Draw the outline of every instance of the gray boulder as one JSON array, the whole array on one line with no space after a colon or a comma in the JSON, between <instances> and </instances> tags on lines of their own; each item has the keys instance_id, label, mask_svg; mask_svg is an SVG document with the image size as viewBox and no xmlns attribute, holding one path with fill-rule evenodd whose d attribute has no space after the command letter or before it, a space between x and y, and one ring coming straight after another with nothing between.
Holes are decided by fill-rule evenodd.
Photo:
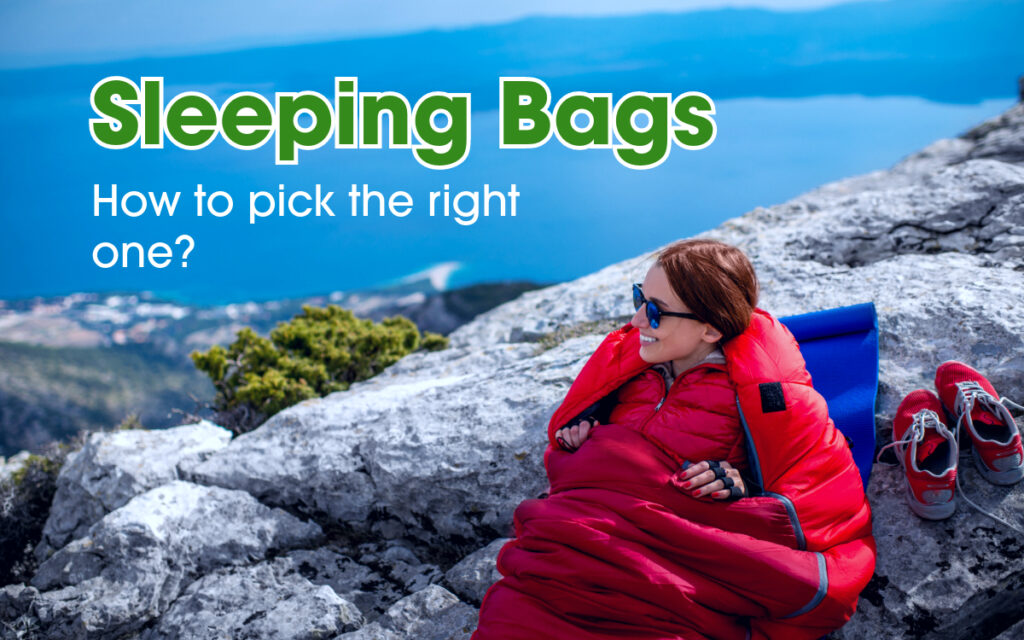
<instances>
[{"instance_id":1,"label":"gray boulder","mask_svg":"<svg viewBox=\"0 0 1024 640\"><path fill-rule=\"evenodd\" d=\"M855 617L832 637L852 640L868 637L901 638L992 638L1015 620L1024 620L1024 537L968 505L960 494L956 513L949 520L933 522L918 519L903 501L904 479L899 467L874 466L868 492L873 510L873 532L879 547L875 575L861 597ZM969 456L962 456L958 472L966 496L988 512L1024 530L1024 487L1005 488L990 484L979 474Z\"/></svg>"},{"instance_id":2,"label":"gray boulder","mask_svg":"<svg viewBox=\"0 0 1024 640\"><path fill-rule=\"evenodd\" d=\"M292 506L360 532L362 536L389 539L409 537L431 548L451 538L474 540L507 534L512 511L528 491L535 495L547 486L540 456L546 438L543 427L552 410L564 394L587 349L584 345L537 354L533 343L444 350L433 354L418 354L372 380L354 385L349 391L301 403L278 414L254 432L242 435L193 470L192 481L247 491L268 504Z\"/></svg>"},{"instance_id":3,"label":"gray boulder","mask_svg":"<svg viewBox=\"0 0 1024 640\"><path fill-rule=\"evenodd\" d=\"M449 640L468 640L477 623L477 613L475 609L463 603L453 594L438 585L432 585L397 602L377 621L353 632L337 636L335 640Z\"/></svg>"},{"instance_id":4,"label":"gray boulder","mask_svg":"<svg viewBox=\"0 0 1024 640\"><path fill-rule=\"evenodd\" d=\"M57 489L40 543L36 548L36 558L41 562L70 541L84 536L92 524L141 493L179 478L178 464L198 463L212 452L227 445L231 437L230 432L205 420L199 423L162 430L128 430L94 433L79 452L71 454L58 476Z\"/></svg>"},{"instance_id":5,"label":"gray boulder","mask_svg":"<svg viewBox=\"0 0 1024 640\"><path fill-rule=\"evenodd\" d=\"M6 622L15 620L28 613L32 603L39 595L38 590L33 587L22 584L11 584L0 589L0 622Z\"/></svg>"},{"instance_id":6,"label":"gray boulder","mask_svg":"<svg viewBox=\"0 0 1024 640\"><path fill-rule=\"evenodd\" d=\"M399 544L393 544L381 550L372 549L360 555L359 559L361 563L380 568L397 587L405 594L410 594L421 590L432 584L439 582L443 576L439 568L433 564L421 562L412 550Z\"/></svg>"},{"instance_id":7,"label":"gray boulder","mask_svg":"<svg viewBox=\"0 0 1024 640\"><path fill-rule=\"evenodd\" d=\"M386 611L388 607L407 593L391 579L383 576L375 570L356 561L332 547L327 546L315 549L297 549L274 559L272 563L274 571L283 578L297 574L315 585L329 586L340 598L355 604L367 621L373 621Z\"/></svg>"},{"instance_id":8,"label":"gray boulder","mask_svg":"<svg viewBox=\"0 0 1024 640\"><path fill-rule=\"evenodd\" d=\"M141 494L91 527L87 536L69 543L40 566L31 584L41 591L32 608L51 638L114 638L140 629L144 623L164 613L191 581L222 566L247 564L264 557L273 550L315 545L323 535L319 525L303 522L283 511L266 507L247 494L214 487L203 487L177 480Z\"/></svg>"},{"instance_id":9,"label":"gray boulder","mask_svg":"<svg viewBox=\"0 0 1024 640\"><path fill-rule=\"evenodd\" d=\"M180 638L230 638L234 640L252 640L266 638L285 640L310 640L326 638L334 634L359 628L364 622L362 614L355 605L341 598L328 586L316 586L297 574L280 575L268 562L247 567L232 567L217 570L192 583L161 617L156 627L143 633L142 640L176 640Z\"/></svg>"},{"instance_id":10,"label":"gray boulder","mask_svg":"<svg viewBox=\"0 0 1024 640\"><path fill-rule=\"evenodd\" d=\"M473 603L479 607L489 587L501 578L496 566L497 555L509 538L499 538L479 550L468 555L446 572L445 578L452 591L465 601Z\"/></svg>"}]
</instances>

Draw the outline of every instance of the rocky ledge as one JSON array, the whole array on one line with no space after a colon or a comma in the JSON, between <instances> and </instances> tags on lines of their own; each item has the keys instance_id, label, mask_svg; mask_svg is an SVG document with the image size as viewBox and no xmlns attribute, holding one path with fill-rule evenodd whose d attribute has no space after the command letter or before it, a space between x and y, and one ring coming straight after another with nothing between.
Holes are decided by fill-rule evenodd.
<instances>
[{"instance_id":1,"label":"rocky ledge","mask_svg":"<svg viewBox=\"0 0 1024 640\"><path fill-rule=\"evenodd\" d=\"M605 331L630 316L629 284L642 276L651 258L645 254L569 283L527 293L457 330L447 351L409 356L377 377L343 392L288 408L255 431L232 440L211 424L192 425L169 431L97 435L63 470L44 538L36 551L41 564L31 582L0 589L1 637L88 638L467 638L473 630L480 598L496 577L493 560L509 530L514 506L546 488L542 463L546 420ZM966 361L986 374L1001 394L1024 401L1024 106L1018 106L956 139L937 142L890 169L826 185L784 204L755 210L702 235L738 245L754 260L762 282L761 306L780 316L871 301L878 308L882 382L876 412L879 442L888 441L895 408L907 391L931 386L936 366L948 358ZM1024 625L1024 538L962 503L954 517L942 522L922 522L903 503L899 469L876 464L869 486L879 551L876 574L861 599L857 614L836 638L1009 638ZM1024 528L1024 483L1010 488L987 485L965 459L961 474L965 491L985 509Z\"/></svg>"}]
</instances>

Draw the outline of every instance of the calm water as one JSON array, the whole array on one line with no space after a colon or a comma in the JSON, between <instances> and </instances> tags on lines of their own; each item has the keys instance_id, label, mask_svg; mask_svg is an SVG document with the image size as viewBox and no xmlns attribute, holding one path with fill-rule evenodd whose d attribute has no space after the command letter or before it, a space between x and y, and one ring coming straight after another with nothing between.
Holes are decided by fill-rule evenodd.
<instances>
[{"instance_id":1,"label":"calm water","mask_svg":"<svg viewBox=\"0 0 1024 640\"><path fill-rule=\"evenodd\" d=\"M704 151L686 152L676 147L664 165L640 172L619 165L609 150L569 151L554 141L534 150L498 150L496 111L477 113L472 120L472 146L468 159L456 169L435 172L417 164L408 150L319 150L301 155L298 166L274 167L270 147L245 153L218 142L198 152L101 149L88 137L86 100L52 109L48 124L35 117L32 100L6 104L0 133L16 152L3 154L0 202L0 298L61 294L80 290L147 289L185 301L208 303L267 299L381 285L438 263L456 261L463 266L452 275L451 286L496 279L568 280L711 227L758 206L782 202L825 182L889 166L937 138L953 136L1011 106L1011 98L966 105L936 103L913 97L826 96L800 99L738 99L717 101L718 139ZM452 191L482 189L484 184L506 191L513 182L520 193L516 217L488 217L466 227L449 218L427 216L427 193L449 184ZM176 258L168 268L100 269L92 264L91 251L98 242L172 242L184 232L196 240L185 269ZM108 186L115 181L121 190L183 191L177 214L172 218L92 217L92 183ZM249 190L311 189L317 182L333 192L334 218L273 217L248 223ZM386 192L402 189L413 195L415 210L405 218L350 217L346 193L354 182ZM233 194L236 210L225 218L196 217L191 193L197 183Z\"/></svg>"}]
</instances>

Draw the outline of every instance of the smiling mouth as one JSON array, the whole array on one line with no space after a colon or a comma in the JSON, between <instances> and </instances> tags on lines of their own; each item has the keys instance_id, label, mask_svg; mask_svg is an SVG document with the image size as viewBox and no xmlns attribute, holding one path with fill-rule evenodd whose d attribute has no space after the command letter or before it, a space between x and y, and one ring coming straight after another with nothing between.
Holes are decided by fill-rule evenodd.
<instances>
[{"instance_id":1,"label":"smiling mouth","mask_svg":"<svg viewBox=\"0 0 1024 640\"><path fill-rule=\"evenodd\" d=\"M640 342L642 345L645 344L651 344L657 342L656 338L649 337L642 335L640 335Z\"/></svg>"}]
</instances>

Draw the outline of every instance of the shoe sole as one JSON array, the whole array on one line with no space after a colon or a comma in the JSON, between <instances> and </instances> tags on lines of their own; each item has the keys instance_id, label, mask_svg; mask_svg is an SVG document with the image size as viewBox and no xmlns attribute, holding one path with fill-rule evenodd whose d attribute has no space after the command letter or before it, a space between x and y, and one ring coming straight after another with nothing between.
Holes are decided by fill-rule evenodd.
<instances>
[{"instance_id":1,"label":"shoe sole","mask_svg":"<svg viewBox=\"0 0 1024 640\"><path fill-rule=\"evenodd\" d=\"M981 459L979 454L977 448L972 448L972 455L976 467L984 478L991 483L999 485L1010 485L1015 484L1024 478L1024 465L1005 471L994 471L988 468Z\"/></svg>"},{"instance_id":2,"label":"shoe sole","mask_svg":"<svg viewBox=\"0 0 1024 640\"><path fill-rule=\"evenodd\" d=\"M956 501L955 497L946 503L930 504L921 503L915 498L913 493L909 484L905 482L906 500L911 510L918 516L924 519L933 520L941 520L949 518L955 511L956 507Z\"/></svg>"}]
</instances>

